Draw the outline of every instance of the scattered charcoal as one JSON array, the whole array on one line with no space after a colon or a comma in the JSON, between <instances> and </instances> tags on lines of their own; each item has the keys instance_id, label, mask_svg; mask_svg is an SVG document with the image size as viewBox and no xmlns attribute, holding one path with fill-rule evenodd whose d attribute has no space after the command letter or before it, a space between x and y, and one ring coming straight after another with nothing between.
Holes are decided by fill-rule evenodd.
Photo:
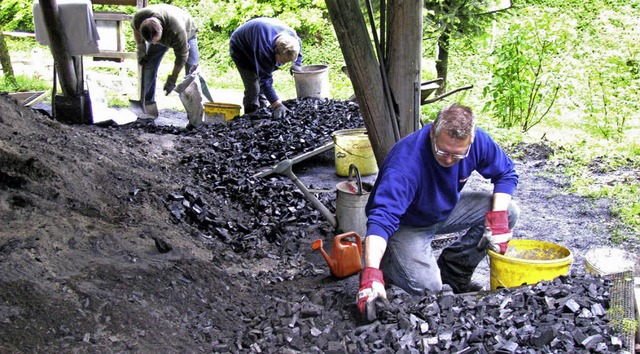
<instances>
[{"instance_id":1,"label":"scattered charcoal","mask_svg":"<svg viewBox=\"0 0 640 354\"><path fill-rule=\"evenodd\" d=\"M605 318L609 306L611 281L606 277L573 274L532 285L468 295L454 295L450 288L438 294L427 293L422 296L411 296L393 287L388 289L389 304L376 308L377 321L365 325L357 320L360 314L354 303L357 278L347 278L348 286L334 286L337 282L299 255L303 247L309 247L307 234L302 230L313 227L329 235L332 231L319 213L287 178L279 175L257 178L251 176L283 160L314 149L330 140L330 133L336 130L358 128L364 126L356 103L337 100L303 99L284 102L293 112L280 121L272 120L268 109L259 110L255 115L239 117L223 124L205 125L186 130L148 125L133 126L151 133L188 135L192 144L206 145L206 153L184 155L180 162L182 167L193 171L193 179L166 196L164 202L172 221L194 226L194 235L214 244L225 244L237 253L214 253L211 266L216 266L219 259L237 260L239 267L256 259L277 260L278 266L253 274L240 271L240 276L252 279L258 286L253 290L259 298L263 287L269 287L269 298L265 306L250 313L238 308L219 308L212 302L210 309L241 318L242 327L221 329L226 334L213 339L210 331L200 333L201 340L214 352L343 353L375 352L386 353L598 353L619 352L622 348L620 337ZM303 276L313 277L316 292L303 291L284 281ZM335 198L323 193L319 198L333 212L335 208ZM198 283L186 276L180 282Z\"/></svg>"},{"instance_id":2,"label":"scattered charcoal","mask_svg":"<svg viewBox=\"0 0 640 354\"><path fill-rule=\"evenodd\" d=\"M153 236L154 242L154 243L156 247L160 253L166 253L170 252L173 248L172 246L163 239L157 236L155 236L154 238Z\"/></svg>"}]
</instances>

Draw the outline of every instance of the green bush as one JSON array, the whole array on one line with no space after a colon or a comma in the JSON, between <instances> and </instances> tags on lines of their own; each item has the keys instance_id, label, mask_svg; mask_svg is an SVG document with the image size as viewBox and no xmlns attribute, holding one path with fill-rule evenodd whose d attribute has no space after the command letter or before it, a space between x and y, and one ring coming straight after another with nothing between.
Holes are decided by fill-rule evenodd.
<instances>
[{"instance_id":1,"label":"green bush","mask_svg":"<svg viewBox=\"0 0 640 354\"><path fill-rule=\"evenodd\" d=\"M568 47L575 35L572 24L572 19L555 12L539 12L526 7L519 16L510 19L510 24L506 31L499 39L492 56L482 63L491 69L493 74L492 81L484 88L483 93L487 101L484 109L494 114L500 121L502 126L507 128L519 126L524 133L541 122L550 111L554 104L561 88L561 76L563 61L570 48Z\"/></svg>"}]
</instances>

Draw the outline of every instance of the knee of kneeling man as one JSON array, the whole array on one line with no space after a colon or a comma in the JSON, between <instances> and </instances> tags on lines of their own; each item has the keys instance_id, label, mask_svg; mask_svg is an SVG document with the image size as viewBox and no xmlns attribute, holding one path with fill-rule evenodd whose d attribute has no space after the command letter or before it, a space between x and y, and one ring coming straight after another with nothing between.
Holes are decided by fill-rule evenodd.
<instances>
[{"instance_id":1,"label":"knee of kneeling man","mask_svg":"<svg viewBox=\"0 0 640 354\"><path fill-rule=\"evenodd\" d=\"M433 292L437 293L442 290L443 284L440 277L431 277L417 280L414 289L415 289L414 294L417 295L423 295L427 292Z\"/></svg>"}]
</instances>

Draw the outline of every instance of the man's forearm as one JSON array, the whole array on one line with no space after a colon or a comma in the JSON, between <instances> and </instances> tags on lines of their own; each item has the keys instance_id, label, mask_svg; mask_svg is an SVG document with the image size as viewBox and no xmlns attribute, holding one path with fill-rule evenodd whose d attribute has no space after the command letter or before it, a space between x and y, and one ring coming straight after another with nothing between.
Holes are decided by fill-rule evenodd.
<instances>
[{"instance_id":1,"label":"man's forearm","mask_svg":"<svg viewBox=\"0 0 640 354\"><path fill-rule=\"evenodd\" d=\"M509 194L503 193L494 193L493 196L493 211L498 211L507 210L512 198L513 197Z\"/></svg>"},{"instance_id":2,"label":"man's forearm","mask_svg":"<svg viewBox=\"0 0 640 354\"><path fill-rule=\"evenodd\" d=\"M365 240L365 267L379 268L383 256L386 249L387 241L380 236L372 235L368 235Z\"/></svg>"}]
</instances>

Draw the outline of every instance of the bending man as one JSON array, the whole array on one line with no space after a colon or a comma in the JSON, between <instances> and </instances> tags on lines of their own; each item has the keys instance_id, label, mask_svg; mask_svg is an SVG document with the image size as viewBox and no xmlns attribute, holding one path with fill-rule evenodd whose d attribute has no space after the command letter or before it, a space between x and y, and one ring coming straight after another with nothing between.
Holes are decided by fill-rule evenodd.
<instances>
[{"instance_id":1,"label":"bending man","mask_svg":"<svg viewBox=\"0 0 640 354\"><path fill-rule=\"evenodd\" d=\"M273 117L278 119L283 117L289 110L281 101L273 87L272 73L285 63L292 62L292 70L297 70L302 63L301 42L295 31L277 19L265 18L255 18L238 27L231 35L230 44L230 54L241 76L244 87L243 105L245 114L252 114L260 108L269 106L273 111Z\"/></svg>"},{"instance_id":2,"label":"bending man","mask_svg":"<svg viewBox=\"0 0 640 354\"><path fill-rule=\"evenodd\" d=\"M426 291L439 292L444 284L449 284L456 293L481 290L482 286L471 281L472 274L479 263L486 255L487 245L503 254L520 211L511 198L519 180L513 162L488 135L484 130L476 127L476 119L470 108L455 104L441 110L434 122L400 140L391 150L383 163L366 207L368 229L365 241L365 268L362 273L357 301L360 311L365 312L365 304L379 298L386 298L385 280L411 294L420 295ZM493 182L493 193L473 192L460 193L474 171ZM443 250L436 262L431 245L434 235L465 231L464 234Z\"/></svg>"},{"instance_id":3,"label":"bending man","mask_svg":"<svg viewBox=\"0 0 640 354\"><path fill-rule=\"evenodd\" d=\"M145 102L155 102L155 93L157 72L163 57L169 48L173 49L175 56L174 66L164 85L163 89L167 95L175 88L177 79L183 67L187 76L193 67L198 63L199 59L198 47L196 34L198 30L193 18L185 11L175 6L166 4L160 4L144 7L136 12L132 21L133 32L137 47L137 56L139 64L143 67Z\"/></svg>"}]
</instances>

